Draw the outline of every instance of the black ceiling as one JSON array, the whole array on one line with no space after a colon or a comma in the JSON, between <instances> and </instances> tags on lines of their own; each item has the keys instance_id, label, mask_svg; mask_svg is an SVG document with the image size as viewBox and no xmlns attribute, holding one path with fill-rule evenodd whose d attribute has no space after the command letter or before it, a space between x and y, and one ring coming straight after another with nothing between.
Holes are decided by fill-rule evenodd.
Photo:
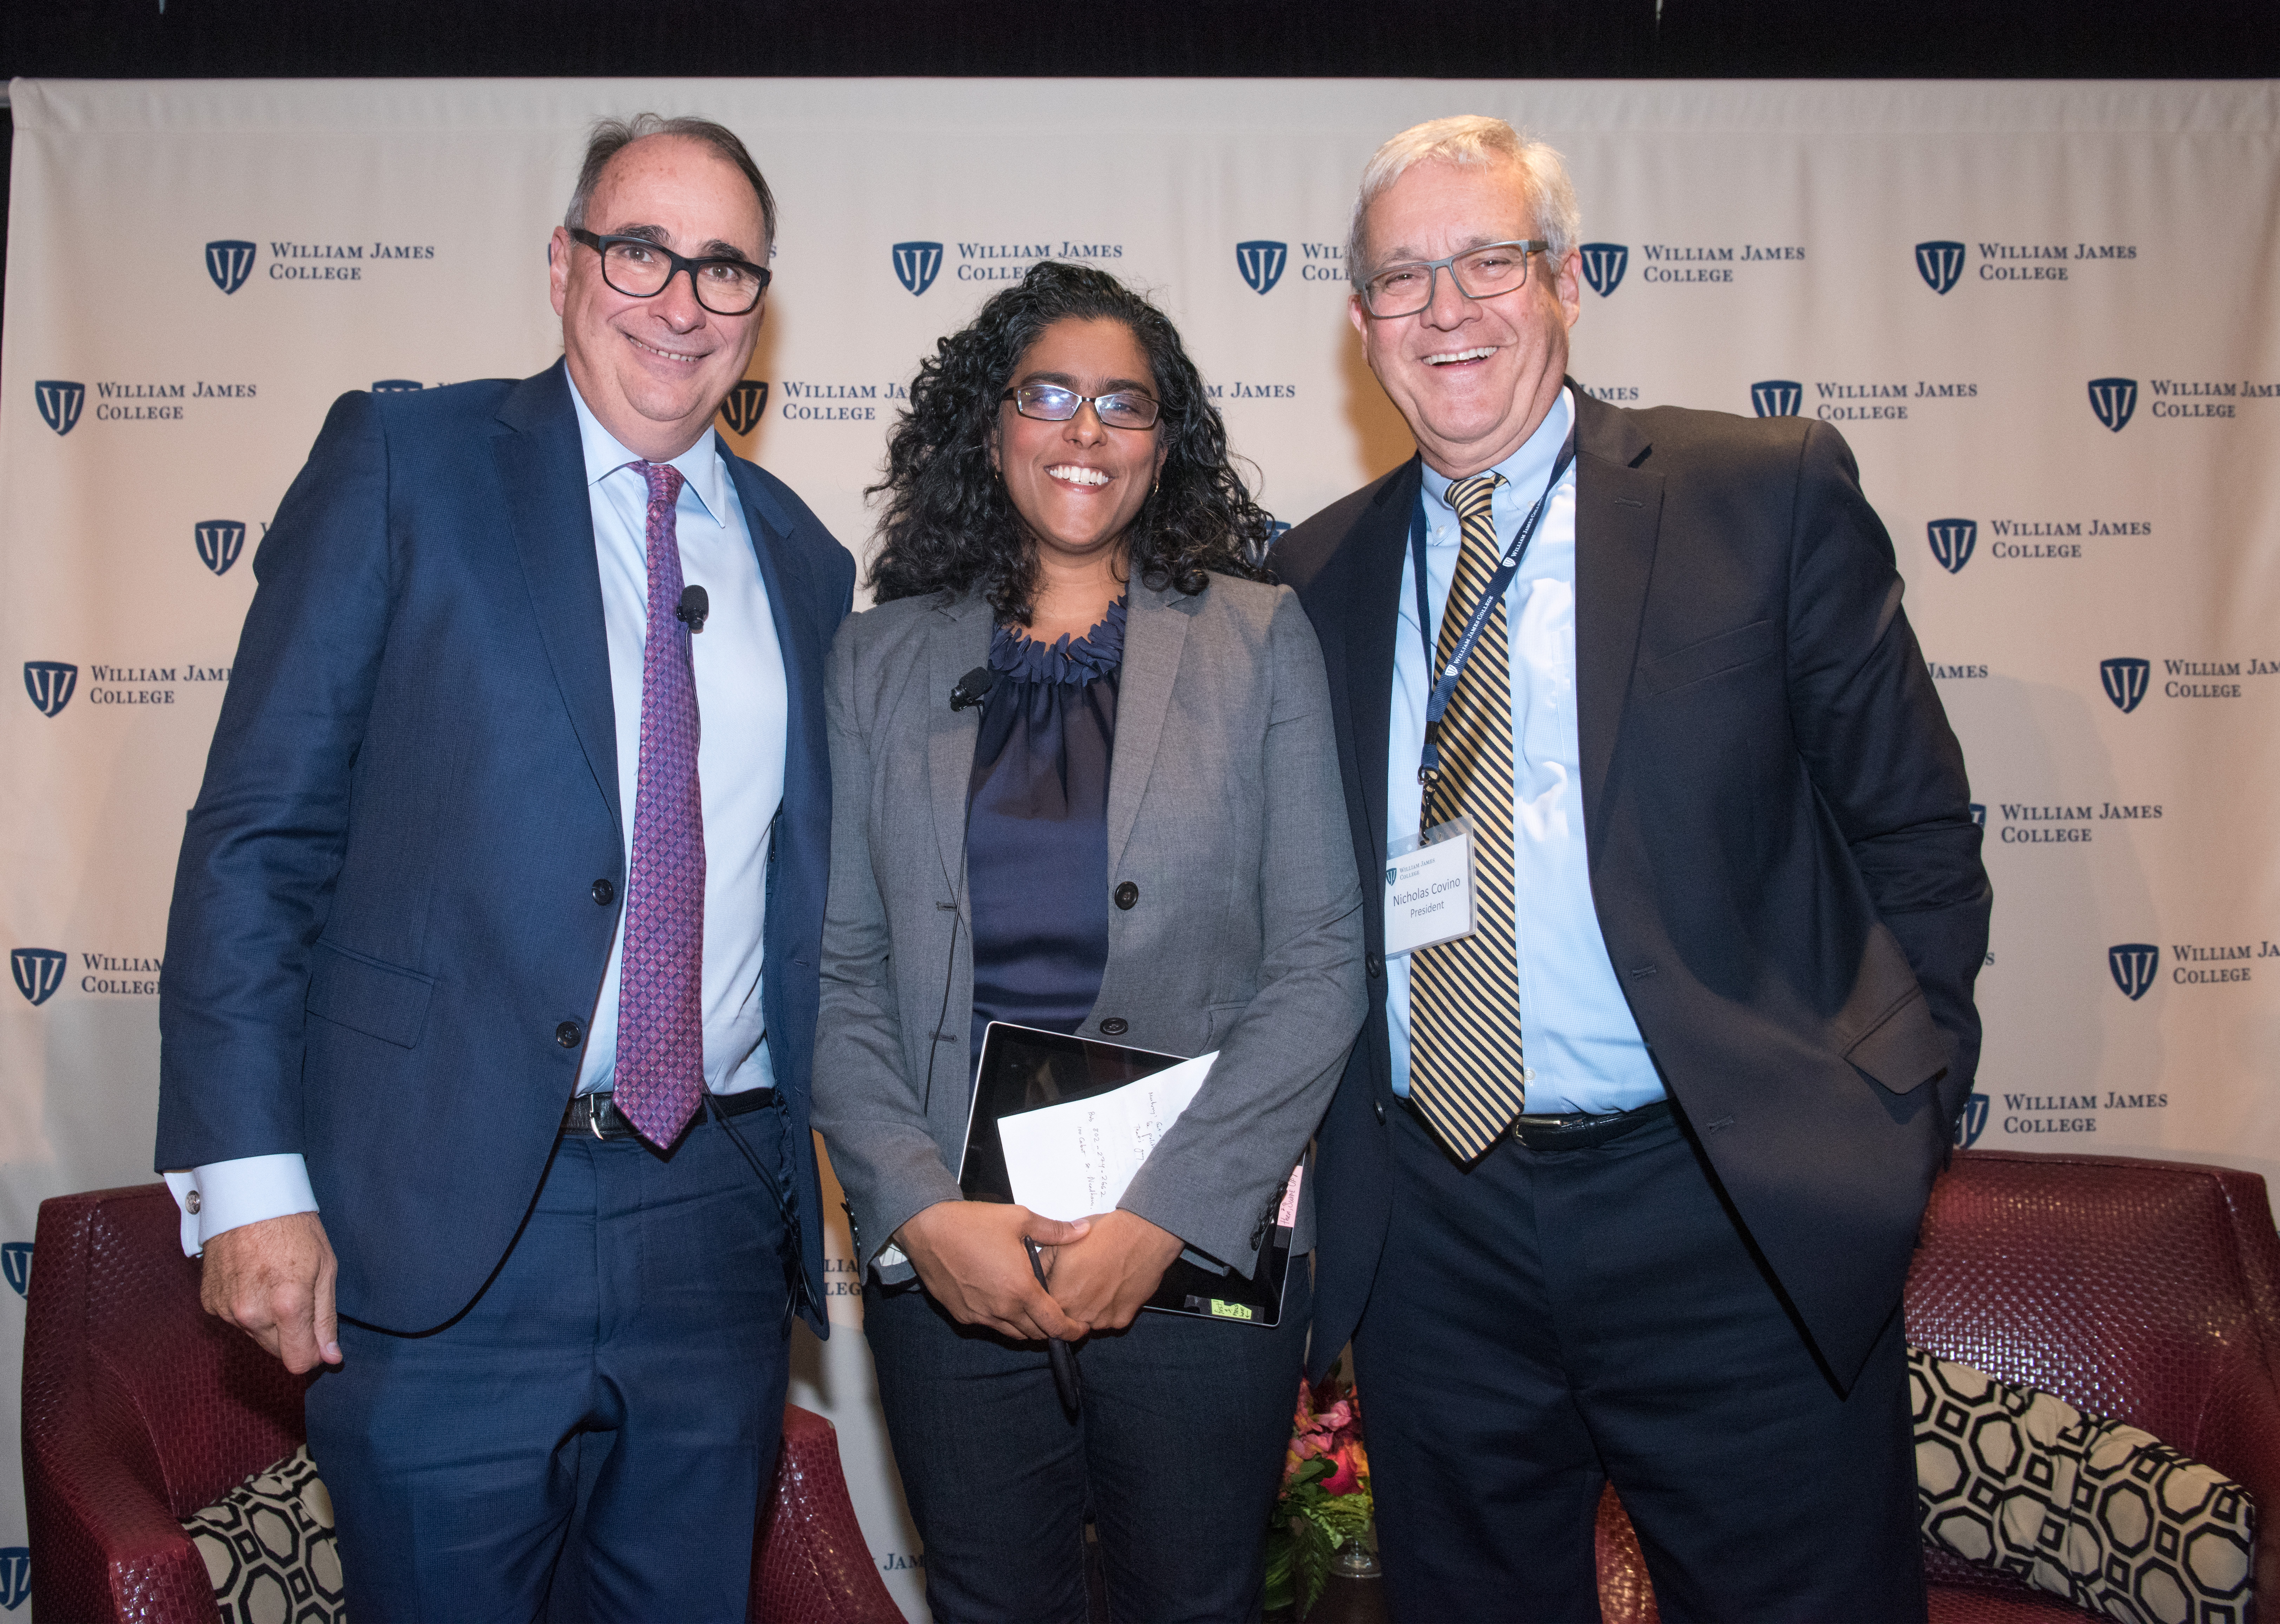
<instances>
[{"instance_id":1,"label":"black ceiling","mask_svg":"<svg viewBox=\"0 0 2280 1624\"><path fill-rule=\"evenodd\" d=\"M2270 0L1544 0L1459 4L1421 0L815 0L797 6L774 0L12 0L0 16L0 76L137 77L649 75L871 75L1565 77L2267 77L2280 73L2280 4Z\"/></svg>"}]
</instances>

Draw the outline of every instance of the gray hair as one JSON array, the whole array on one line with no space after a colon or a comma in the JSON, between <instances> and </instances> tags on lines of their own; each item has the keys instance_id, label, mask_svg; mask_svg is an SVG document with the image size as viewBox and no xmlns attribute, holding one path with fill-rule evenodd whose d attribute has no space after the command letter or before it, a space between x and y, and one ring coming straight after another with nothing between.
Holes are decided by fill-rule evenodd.
<instances>
[{"instance_id":1,"label":"gray hair","mask_svg":"<svg viewBox=\"0 0 2280 1624\"><path fill-rule=\"evenodd\" d=\"M651 112L641 112L626 119L598 119L591 128L579 175L566 212L564 225L574 228L584 227L590 200L609 162L632 142L654 135L674 135L703 142L740 172L753 189L762 213L766 240L762 245L763 257L774 240L777 221L775 202L769 187L740 138L718 122L694 117L666 117Z\"/></svg>"},{"instance_id":2,"label":"gray hair","mask_svg":"<svg viewBox=\"0 0 2280 1624\"><path fill-rule=\"evenodd\" d=\"M1429 160L1477 166L1508 161L1520 168L1537 234L1550 244L1546 257L1554 267L1562 263L1580 235L1580 213L1562 155L1545 143L1522 135L1503 119L1477 115L1459 115L1421 123L1390 138L1378 148L1366 165L1352 213L1345 256L1350 281L1362 281L1365 220L1369 206L1413 165Z\"/></svg>"}]
</instances>

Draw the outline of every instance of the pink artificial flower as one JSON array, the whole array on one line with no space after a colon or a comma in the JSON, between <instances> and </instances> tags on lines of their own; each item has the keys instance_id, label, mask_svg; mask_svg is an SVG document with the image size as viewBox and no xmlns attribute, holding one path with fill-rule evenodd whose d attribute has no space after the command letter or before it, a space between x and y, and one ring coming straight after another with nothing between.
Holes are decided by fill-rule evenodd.
<instances>
[{"instance_id":1,"label":"pink artificial flower","mask_svg":"<svg viewBox=\"0 0 2280 1624\"><path fill-rule=\"evenodd\" d=\"M1321 1483L1325 1492L1335 1498L1352 1493L1362 1488L1361 1479L1349 1453L1341 1451L1334 1457L1336 1462L1336 1470Z\"/></svg>"}]
</instances>

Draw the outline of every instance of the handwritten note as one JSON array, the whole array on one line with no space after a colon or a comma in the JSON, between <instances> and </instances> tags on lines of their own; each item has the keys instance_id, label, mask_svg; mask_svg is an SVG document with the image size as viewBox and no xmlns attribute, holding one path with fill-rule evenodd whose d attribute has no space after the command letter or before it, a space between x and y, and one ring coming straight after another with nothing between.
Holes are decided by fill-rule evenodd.
<instances>
[{"instance_id":1,"label":"handwritten note","mask_svg":"<svg viewBox=\"0 0 2280 1624\"><path fill-rule=\"evenodd\" d=\"M1152 1151L1198 1091L1217 1056L1214 1051L1106 1093L1001 1118L998 1126L1015 1200L1044 1217L1069 1220L1113 1210Z\"/></svg>"}]
</instances>

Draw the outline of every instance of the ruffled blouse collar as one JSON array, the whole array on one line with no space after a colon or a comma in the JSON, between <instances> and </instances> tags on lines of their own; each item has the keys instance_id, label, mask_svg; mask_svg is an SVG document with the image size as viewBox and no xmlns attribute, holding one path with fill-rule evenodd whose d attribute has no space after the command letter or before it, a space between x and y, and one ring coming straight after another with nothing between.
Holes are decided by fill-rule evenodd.
<instances>
[{"instance_id":1,"label":"ruffled blouse collar","mask_svg":"<svg viewBox=\"0 0 2280 1624\"><path fill-rule=\"evenodd\" d=\"M1115 671L1121 666L1127 619L1127 602L1121 598L1111 604L1102 620L1080 636L1067 634L1052 643L1045 643L1016 628L999 624L994 630L989 660L991 668L1015 681L1044 684L1084 685Z\"/></svg>"}]
</instances>

